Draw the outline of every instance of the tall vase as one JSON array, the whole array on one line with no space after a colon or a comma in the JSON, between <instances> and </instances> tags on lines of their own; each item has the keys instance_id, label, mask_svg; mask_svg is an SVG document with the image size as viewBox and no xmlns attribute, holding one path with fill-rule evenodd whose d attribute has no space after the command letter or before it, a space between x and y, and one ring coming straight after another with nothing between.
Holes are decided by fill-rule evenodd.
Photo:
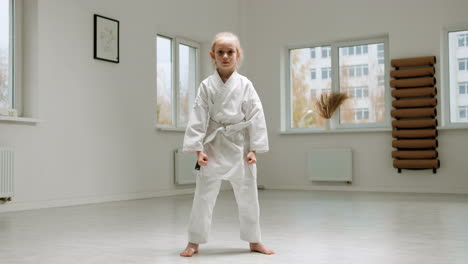
<instances>
[{"instance_id":1,"label":"tall vase","mask_svg":"<svg viewBox=\"0 0 468 264\"><path fill-rule=\"evenodd\" d=\"M331 130L331 119L325 119L325 130Z\"/></svg>"}]
</instances>

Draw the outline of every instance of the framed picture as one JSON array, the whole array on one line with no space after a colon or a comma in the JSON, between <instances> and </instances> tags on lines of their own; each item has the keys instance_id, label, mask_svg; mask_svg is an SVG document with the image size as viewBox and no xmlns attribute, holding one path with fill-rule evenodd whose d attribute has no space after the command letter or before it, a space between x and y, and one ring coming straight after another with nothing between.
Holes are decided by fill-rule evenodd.
<instances>
[{"instance_id":1,"label":"framed picture","mask_svg":"<svg viewBox=\"0 0 468 264\"><path fill-rule=\"evenodd\" d=\"M95 14L94 17L94 58L97 59L117 63L119 63L119 21L109 18Z\"/></svg>"}]
</instances>

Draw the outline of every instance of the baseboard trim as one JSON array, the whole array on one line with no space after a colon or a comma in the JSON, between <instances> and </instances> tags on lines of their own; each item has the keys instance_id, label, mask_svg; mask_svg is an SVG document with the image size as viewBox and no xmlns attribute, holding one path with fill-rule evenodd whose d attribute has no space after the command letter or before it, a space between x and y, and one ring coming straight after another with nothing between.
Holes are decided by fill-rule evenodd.
<instances>
[{"instance_id":1,"label":"baseboard trim","mask_svg":"<svg viewBox=\"0 0 468 264\"><path fill-rule=\"evenodd\" d=\"M161 190L149 192L128 193L122 194L116 194L97 196L78 197L61 199L30 201L25 201L15 202L14 198L9 202L0 205L0 213L9 212L40 209L59 207L76 206L81 205L111 202L153 198L169 196L193 194L195 190L195 186L191 188L176 190ZM228 186L222 186L221 191L233 190Z\"/></svg>"},{"instance_id":2,"label":"baseboard trim","mask_svg":"<svg viewBox=\"0 0 468 264\"><path fill-rule=\"evenodd\" d=\"M406 187L396 188L384 186L319 186L293 185L276 185L262 184L265 190L288 190L329 191L371 192L377 192L400 193L424 193L431 194L429 193L438 194L468 194L468 189L465 188L453 187L446 189L417 188L411 187Z\"/></svg>"},{"instance_id":3,"label":"baseboard trim","mask_svg":"<svg viewBox=\"0 0 468 264\"><path fill-rule=\"evenodd\" d=\"M178 195L193 194L194 192L194 188L188 188L190 189L172 190L164 190L148 192L144 192L120 194L115 194L99 196L92 196L71 198L61 199L47 200L15 202L13 197L12 202L8 202L4 204L0 204L0 213L5 212L19 211L28 210L71 206L91 204L99 203L120 201L142 199L170 196Z\"/></svg>"}]
</instances>

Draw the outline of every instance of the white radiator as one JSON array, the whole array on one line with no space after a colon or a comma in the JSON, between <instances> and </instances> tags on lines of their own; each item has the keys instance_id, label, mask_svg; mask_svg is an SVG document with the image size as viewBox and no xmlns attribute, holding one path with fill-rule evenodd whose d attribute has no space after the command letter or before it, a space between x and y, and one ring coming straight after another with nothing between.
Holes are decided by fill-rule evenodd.
<instances>
[{"instance_id":1,"label":"white radiator","mask_svg":"<svg viewBox=\"0 0 468 264\"><path fill-rule=\"evenodd\" d=\"M307 159L308 167L308 175L310 180L315 181L337 181L352 182L352 152L350 148L321 148L319 149L313 149L309 151Z\"/></svg>"},{"instance_id":2,"label":"white radiator","mask_svg":"<svg viewBox=\"0 0 468 264\"><path fill-rule=\"evenodd\" d=\"M174 150L174 178L175 184L179 185L190 184L195 184L196 178L194 174L194 170L197 159L195 154L189 154L183 153L181 149Z\"/></svg>"},{"instance_id":3,"label":"white radiator","mask_svg":"<svg viewBox=\"0 0 468 264\"><path fill-rule=\"evenodd\" d=\"M14 153L13 149L4 147L0 147L0 198L10 198L13 196L14 172Z\"/></svg>"}]
</instances>

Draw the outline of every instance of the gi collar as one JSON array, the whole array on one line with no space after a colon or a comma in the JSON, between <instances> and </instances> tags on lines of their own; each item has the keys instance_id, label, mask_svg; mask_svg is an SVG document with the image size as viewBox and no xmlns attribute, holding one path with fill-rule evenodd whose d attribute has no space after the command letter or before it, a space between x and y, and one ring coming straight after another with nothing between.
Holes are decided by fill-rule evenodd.
<instances>
[{"instance_id":1,"label":"gi collar","mask_svg":"<svg viewBox=\"0 0 468 264\"><path fill-rule=\"evenodd\" d=\"M226 83L223 82L217 70L216 69L213 75L214 75L214 80L216 87L221 87L225 85L228 87L232 84L233 84L235 80L237 80L239 74L235 71L233 72L226 82Z\"/></svg>"}]
</instances>

